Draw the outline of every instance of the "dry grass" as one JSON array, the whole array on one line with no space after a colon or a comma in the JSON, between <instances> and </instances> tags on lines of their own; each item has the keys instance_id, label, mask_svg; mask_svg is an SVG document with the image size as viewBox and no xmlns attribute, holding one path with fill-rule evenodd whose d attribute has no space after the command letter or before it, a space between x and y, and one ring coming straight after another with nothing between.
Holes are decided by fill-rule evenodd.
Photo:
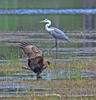
<instances>
[{"instance_id":1,"label":"dry grass","mask_svg":"<svg viewBox=\"0 0 96 100\"><path fill-rule=\"evenodd\" d=\"M79 78L73 79L57 80L41 80L43 79L36 81L38 80L19 80L18 83L20 84L24 84L32 87L28 90L25 91L31 92L33 91L32 89L38 88L53 89L57 88L58 89L67 89L67 91L61 91L61 94L60 91L53 91L53 93L50 93L43 96L37 96L35 93L35 96L33 92L33 94L30 94L23 98L24 97L20 98L14 97L14 100L26 100L24 99L31 100L95 100L96 98L94 97L81 97L83 96L76 98L78 97L72 97L72 99L66 97L62 97L63 94L63 96L72 95L78 95L78 94L82 95L91 94L95 95L96 93L96 91L92 91L88 90L84 91L78 90L79 89L85 88L86 89L96 88L96 80L93 79L89 80L78 77ZM95 57L94 59L87 62L80 62L78 61L77 63L77 60L73 60L72 62L64 64L60 63L56 64L53 62L51 64L46 70L60 69L71 70L83 70L81 69L87 70L96 71L96 62ZM22 72L26 71L21 68L21 67L26 64L21 64L19 61L18 63L14 65L14 63L10 63L10 62L6 64L4 64L1 66L0 67L0 71L6 73L10 72L10 76L13 73L18 72ZM12 98L4 98L0 100L13 100L13 96ZM6 86L6 79L3 83L3 85L5 84ZM7 79L7 84L8 82L10 83L9 79L8 81ZM74 91L71 90L74 89L78 89Z\"/></svg>"},{"instance_id":2,"label":"dry grass","mask_svg":"<svg viewBox=\"0 0 96 100\"><path fill-rule=\"evenodd\" d=\"M96 71L96 58L92 58L94 59L88 60L85 62L79 61L75 59L74 58L71 62L67 63L59 63L55 64L54 62L51 62L51 66L50 64L49 67L46 69L50 70L59 69L74 70L80 70L84 69L85 70Z\"/></svg>"}]
</instances>

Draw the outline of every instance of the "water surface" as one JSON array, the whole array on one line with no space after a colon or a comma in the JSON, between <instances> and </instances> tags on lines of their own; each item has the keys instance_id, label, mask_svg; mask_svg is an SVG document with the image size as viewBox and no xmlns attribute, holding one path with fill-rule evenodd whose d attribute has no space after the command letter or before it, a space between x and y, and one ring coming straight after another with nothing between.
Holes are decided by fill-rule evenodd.
<instances>
[{"instance_id":1,"label":"water surface","mask_svg":"<svg viewBox=\"0 0 96 100\"><path fill-rule=\"evenodd\" d=\"M77 83L81 80L83 84L83 80L86 81L90 82L92 79L92 81L96 79L96 73L95 71L85 70L73 70L69 69L69 70L62 69L55 70L57 69L51 70L47 70L47 69L40 75L42 75L42 79L38 80L36 78L36 74L30 71L15 71L11 69L7 69L9 73L5 74L4 71L0 71L1 74L0 79L0 97L10 97L14 96L23 97L30 94L34 94L34 93L39 96L44 96L50 94L57 93L55 94L60 94L62 97L67 96L71 97L71 96L75 97L86 96L96 96L95 94L96 92L96 88L94 88L94 84L96 83L90 83L93 85L88 88L87 86L77 87L71 87L71 82L77 81L76 86L81 83ZM95 38L94 40L93 35L96 35L95 33L90 34L88 33L67 33L72 41L72 43L68 43L65 41L63 41L59 40L58 51L58 59L56 60L55 57L55 48L52 48L54 44L54 40L49 34L45 33L35 33L27 32L25 33L21 32L13 33L15 32L11 32L9 33L0 33L0 65L4 64L2 63L9 64L7 63L11 60L10 59L14 61L16 59L18 59L23 65L23 63L27 63L27 60L25 56L24 56L19 48L20 42L24 41L25 42L29 42L35 45L41 49L44 53L45 57L45 59L48 59L52 61L56 61L57 62L55 63L61 62L65 64L66 63L68 63L74 59L76 59L83 62L87 62L96 56L96 46L95 48L96 43ZM67 86L69 83L69 87ZM64 87L63 84L63 82L64 83ZM59 85L60 84L61 84L63 85Z\"/></svg>"}]
</instances>

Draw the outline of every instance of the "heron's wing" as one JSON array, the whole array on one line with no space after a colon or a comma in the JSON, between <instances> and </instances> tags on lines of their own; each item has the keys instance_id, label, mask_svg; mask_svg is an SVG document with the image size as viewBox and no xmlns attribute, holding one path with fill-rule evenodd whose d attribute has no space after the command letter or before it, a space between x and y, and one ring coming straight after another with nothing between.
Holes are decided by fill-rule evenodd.
<instances>
[{"instance_id":1,"label":"heron's wing","mask_svg":"<svg viewBox=\"0 0 96 100\"><path fill-rule=\"evenodd\" d=\"M67 40L69 43L70 41L69 37L64 33L64 32L57 28L53 27L51 28L55 30L51 31L51 33L53 36L54 37L58 39Z\"/></svg>"},{"instance_id":2,"label":"heron's wing","mask_svg":"<svg viewBox=\"0 0 96 100\"><path fill-rule=\"evenodd\" d=\"M35 46L31 44L27 43L23 42L25 43L21 43L20 47L23 51L26 56L27 54L27 56L29 59L38 57L39 56L43 57L43 54L41 50L40 50Z\"/></svg>"}]
</instances>

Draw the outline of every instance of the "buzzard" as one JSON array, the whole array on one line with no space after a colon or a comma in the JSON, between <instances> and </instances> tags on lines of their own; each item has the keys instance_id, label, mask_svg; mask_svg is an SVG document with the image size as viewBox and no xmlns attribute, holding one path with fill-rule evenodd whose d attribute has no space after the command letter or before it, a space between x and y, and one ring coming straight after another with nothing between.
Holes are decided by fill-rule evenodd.
<instances>
[{"instance_id":1,"label":"buzzard","mask_svg":"<svg viewBox=\"0 0 96 100\"><path fill-rule=\"evenodd\" d=\"M34 45L30 44L31 43L22 42L20 45L20 47L25 55L28 57L28 67L21 67L24 69L31 70L37 74L37 79L40 78L41 78L40 74L45 68L46 70L46 67L51 63L49 61L45 60L44 61L44 57L43 52Z\"/></svg>"}]
</instances>

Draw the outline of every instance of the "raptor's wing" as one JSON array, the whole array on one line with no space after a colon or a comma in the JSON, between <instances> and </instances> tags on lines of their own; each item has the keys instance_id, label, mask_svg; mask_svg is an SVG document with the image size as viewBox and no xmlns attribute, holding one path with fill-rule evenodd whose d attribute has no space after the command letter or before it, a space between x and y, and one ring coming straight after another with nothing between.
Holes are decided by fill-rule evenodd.
<instances>
[{"instance_id":1,"label":"raptor's wing","mask_svg":"<svg viewBox=\"0 0 96 100\"><path fill-rule=\"evenodd\" d=\"M40 50L35 46L31 44L24 42L23 41L20 45L20 47L23 51L26 56L27 54L28 59L39 57L43 57L43 54L41 50Z\"/></svg>"}]
</instances>

